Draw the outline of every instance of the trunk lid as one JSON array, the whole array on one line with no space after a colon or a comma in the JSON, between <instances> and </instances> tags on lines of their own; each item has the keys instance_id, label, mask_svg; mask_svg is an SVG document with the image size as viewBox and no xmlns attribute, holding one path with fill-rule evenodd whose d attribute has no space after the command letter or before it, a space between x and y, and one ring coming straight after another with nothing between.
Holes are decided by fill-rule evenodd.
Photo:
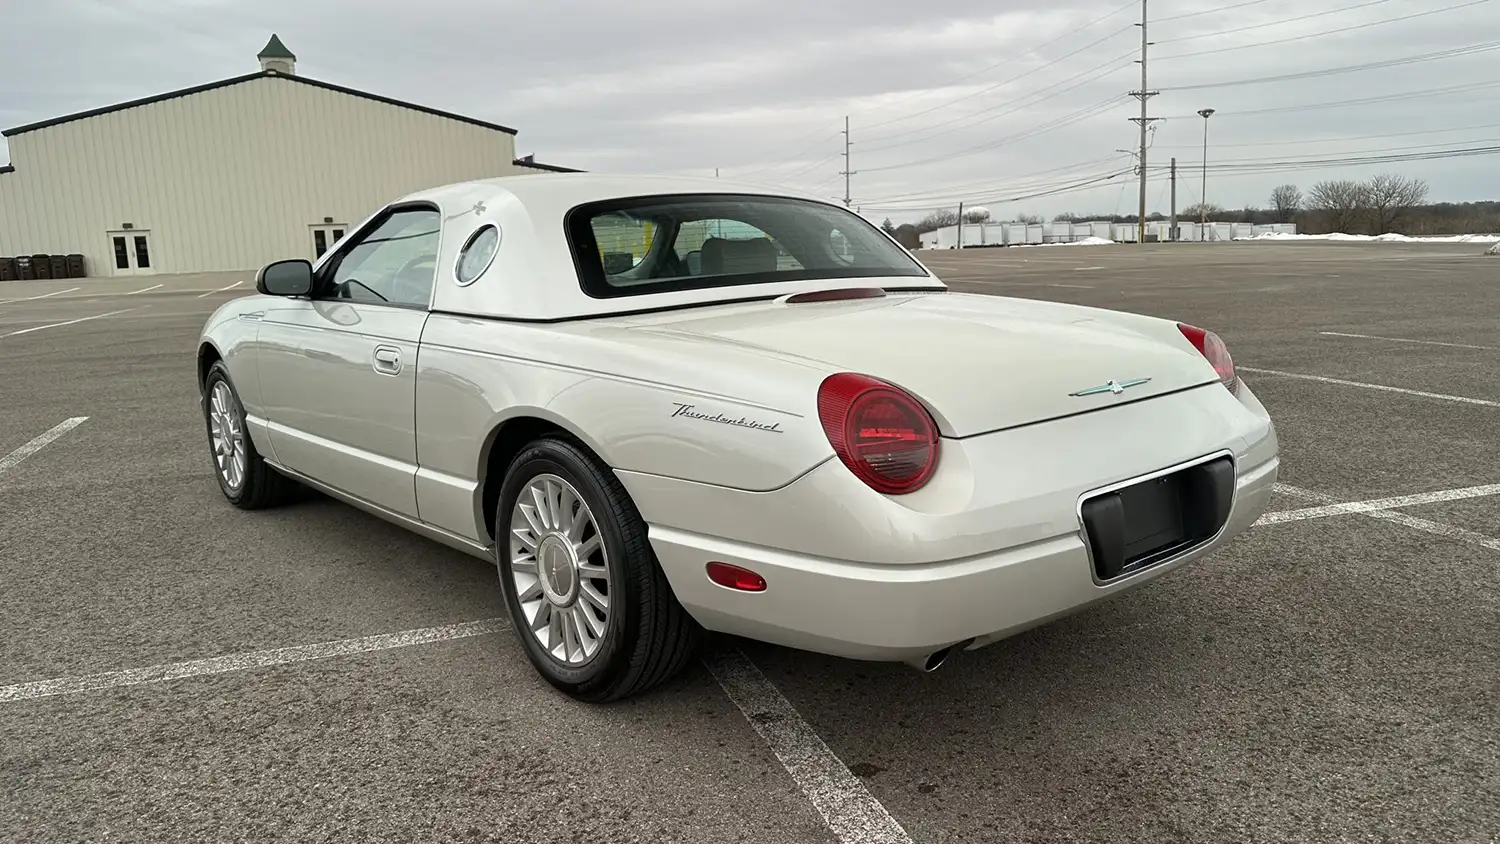
<instances>
[{"instance_id":1,"label":"trunk lid","mask_svg":"<svg viewBox=\"0 0 1500 844\"><path fill-rule=\"evenodd\" d=\"M945 436L963 437L1085 412L1218 381L1213 368L1168 320L1042 301L950 292L922 294L891 294L882 298L800 303L762 302L625 317L618 320L634 330L761 350L769 356L794 359L834 371L860 372L898 384L928 404ZM1106 386L1112 381L1122 385L1118 393ZM1095 389L1084 397L1070 394Z\"/></svg>"}]
</instances>

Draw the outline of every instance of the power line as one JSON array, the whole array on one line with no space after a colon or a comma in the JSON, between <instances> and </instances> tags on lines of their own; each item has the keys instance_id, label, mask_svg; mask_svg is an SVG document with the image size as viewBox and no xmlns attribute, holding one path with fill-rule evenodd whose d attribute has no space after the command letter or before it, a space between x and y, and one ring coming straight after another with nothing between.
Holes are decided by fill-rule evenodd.
<instances>
[{"instance_id":1,"label":"power line","mask_svg":"<svg viewBox=\"0 0 1500 844\"><path fill-rule=\"evenodd\" d=\"M1426 144L1389 147L1349 151L1344 153L1333 152L1313 153L1283 157L1269 157L1234 159L1219 162L1225 165L1248 165L1264 163L1293 164L1300 160L1330 160L1322 157L1333 155L1356 155L1370 153L1389 153L1395 151L1410 151L1452 146L1457 144L1483 145L1500 143L1500 138L1479 138ZM1199 167L1203 162L1198 162ZM1212 170L1214 165L1209 165Z\"/></svg>"},{"instance_id":2,"label":"power line","mask_svg":"<svg viewBox=\"0 0 1500 844\"><path fill-rule=\"evenodd\" d=\"M1416 130L1418 131L1356 136L1346 136L1331 138L1321 138L1279 141L1232 143L1216 143L1215 148L1264 147L1332 143L1347 141L1368 140L1440 134L1500 127L1500 123L1491 123L1444 129ZM1163 144L1161 148L1168 149L1199 148L1199 143L1191 144Z\"/></svg>"},{"instance_id":3,"label":"power line","mask_svg":"<svg viewBox=\"0 0 1500 844\"><path fill-rule=\"evenodd\" d=\"M1096 66L1024 95L992 106L918 129L905 131L886 136L887 139L926 132L937 127L976 117L1041 96L1056 86L1083 76L1088 76L1077 84L1052 93L1062 93L1103 78L1124 67L1120 62L1136 52L1132 49ZM935 133L926 137L884 144L868 148L872 152L893 148L927 140L988 122L1016 110L1011 109L951 130Z\"/></svg>"},{"instance_id":4,"label":"power line","mask_svg":"<svg viewBox=\"0 0 1500 844\"><path fill-rule=\"evenodd\" d=\"M1127 169L1092 177L1083 181L1042 190L1027 194L981 199L974 201L978 204L989 205L998 205L1063 194L1088 189L1095 185L1131 174L1131 170ZM894 211L912 211L939 210L951 207L953 203L942 205L923 207L878 206L862 202L861 207L873 210Z\"/></svg>"},{"instance_id":5,"label":"power line","mask_svg":"<svg viewBox=\"0 0 1500 844\"><path fill-rule=\"evenodd\" d=\"M1301 111L1330 109L1417 98L1440 96L1457 93L1466 93L1500 86L1500 80L1414 91L1357 99L1305 104L1252 110L1219 112L1216 116L1222 119L1233 117L1242 117ZM1179 115L1171 119L1187 119L1192 115Z\"/></svg>"},{"instance_id":6,"label":"power line","mask_svg":"<svg viewBox=\"0 0 1500 844\"><path fill-rule=\"evenodd\" d=\"M1228 13L1237 13L1249 7L1263 4L1267 2L1275 2L1279 0L1249 0L1249 2L1240 2L1195 12L1181 14L1157 19L1157 23L1161 23L1213 14Z\"/></svg>"},{"instance_id":7,"label":"power line","mask_svg":"<svg viewBox=\"0 0 1500 844\"><path fill-rule=\"evenodd\" d=\"M1350 65L1272 76L1170 87L1161 89L1167 91L1186 91L1278 82L1355 72L1365 70L1379 69L1480 53L1500 49L1500 40L1394 59L1387 59L1355 65Z\"/></svg>"},{"instance_id":8,"label":"power line","mask_svg":"<svg viewBox=\"0 0 1500 844\"><path fill-rule=\"evenodd\" d=\"M1114 105L1117 97L1112 97L1063 117L1037 125L1011 136L955 152L878 167L866 167L862 172L886 171L924 165L936 162L947 161L996 148L1029 137L1033 137L1102 113Z\"/></svg>"},{"instance_id":9,"label":"power line","mask_svg":"<svg viewBox=\"0 0 1500 844\"><path fill-rule=\"evenodd\" d=\"M1438 14L1488 3L1493 0L1469 0L1469 2L1394 18L1390 18L1342 28L1273 40L1241 45L1223 47L1195 52L1161 56L1157 60L1170 60L1203 55L1216 55L1224 52L1292 42L1352 31Z\"/></svg>"},{"instance_id":10,"label":"power line","mask_svg":"<svg viewBox=\"0 0 1500 844\"><path fill-rule=\"evenodd\" d=\"M1194 40L1264 28L1335 14L1341 14L1359 9L1390 2L1393 0L1368 0L1366 2L1351 6L1328 10L1290 18L1283 18L1270 22L1250 25L1212 32L1166 39L1154 43L1158 44L1175 43L1183 41Z\"/></svg>"},{"instance_id":11,"label":"power line","mask_svg":"<svg viewBox=\"0 0 1500 844\"><path fill-rule=\"evenodd\" d=\"M1130 27L1124 27L1097 41L1066 55L1053 60L1022 75L923 110L886 120L864 125L864 129L871 129L923 115L985 93L1050 66L1083 50L1096 45L1123 32L1128 31ZM1084 25L1061 36L1018 55L1006 59L953 81L943 87L948 87L971 78L978 76L1032 54L1043 48L1056 43L1106 20L1126 10L1134 7L1136 0L1128 0L1124 4ZM924 92L917 92L899 102L915 98Z\"/></svg>"},{"instance_id":12,"label":"power line","mask_svg":"<svg viewBox=\"0 0 1500 844\"><path fill-rule=\"evenodd\" d=\"M1241 173L1289 172L1300 170L1363 165L1435 160L1500 154L1500 145L1491 145L1450 150L1368 156L1347 156L1317 159L1298 160L1222 162L1208 165L1210 172Z\"/></svg>"},{"instance_id":13,"label":"power line","mask_svg":"<svg viewBox=\"0 0 1500 844\"><path fill-rule=\"evenodd\" d=\"M1035 172L1013 176L1008 180L997 183L995 179L967 183L932 186L923 190L906 193L877 196L865 202L919 201L932 200L967 193L982 191L988 192L999 190L1002 185L1028 185L1030 180L1049 175L1091 168L1114 160L1119 156L1112 155L1096 159L1070 164Z\"/></svg>"}]
</instances>

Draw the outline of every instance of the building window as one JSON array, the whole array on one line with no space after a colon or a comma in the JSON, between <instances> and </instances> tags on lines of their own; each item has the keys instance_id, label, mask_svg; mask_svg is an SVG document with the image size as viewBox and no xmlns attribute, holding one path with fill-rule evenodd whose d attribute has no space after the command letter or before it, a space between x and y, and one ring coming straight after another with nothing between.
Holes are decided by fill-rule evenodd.
<instances>
[{"instance_id":1,"label":"building window","mask_svg":"<svg viewBox=\"0 0 1500 844\"><path fill-rule=\"evenodd\" d=\"M317 257L321 258L327 250L327 240L324 230L320 229L314 229L315 252Z\"/></svg>"},{"instance_id":2,"label":"building window","mask_svg":"<svg viewBox=\"0 0 1500 844\"><path fill-rule=\"evenodd\" d=\"M143 236L134 236L134 242L138 268L148 268L151 266L150 262L147 238Z\"/></svg>"},{"instance_id":3,"label":"building window","mask_svg":"<svg viewBox=\"0 0 1500 844\"><path fill-rule=\"evenodd\" d=\"M129 269L127 248L125 238L116 236L112 238L114 247L115 259L117 269Z\"/></svg>"}]
</instances>

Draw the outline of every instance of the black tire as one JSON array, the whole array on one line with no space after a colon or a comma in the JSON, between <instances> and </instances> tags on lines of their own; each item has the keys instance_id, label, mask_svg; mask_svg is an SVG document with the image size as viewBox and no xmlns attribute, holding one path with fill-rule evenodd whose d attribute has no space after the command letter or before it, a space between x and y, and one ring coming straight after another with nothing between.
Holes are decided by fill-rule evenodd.
<instances>
[{"instance_id":1,"label":"black tire","mask_svg":"<svg viewBox=\"0 0 1500 844\"><path fill-rule=\"evenodd\" d=\"M225 498L236 507L247 510L254 510L277 506L287 502L293 498L297 484L265 463L255 446L246 427L246 416L237 392L222 361L217 361L211 366L203 385L201 403L208 438L209 456L214 475ZM215 385L222 382L227 386L233 399L233 410L244 436L246 475L237 489L231 487L218 467L213 450L213 424L211 416L211 398Z\"/></svg>"},{"instance_id":2,"label":"black tire","mask_svg":"<svg viewBox=\"0 0 1500 844\"><path fill-rule=\"evenodd\" d=\"M649 545L645 522L613 472L568 439L547 436L530 444L509 464L495 512L497 564L506 606L519 640L533 666L551 685L579 701L602 703L642 694L679 674L694 655L703 630L678 602ZM567 480L591 510L607 557L610 611L600 648L588 662L572 667L547 652L528 629L511 573L510 517L517 498L528 482L539 474L552 474Z\"/></svg>"}]
</instances>

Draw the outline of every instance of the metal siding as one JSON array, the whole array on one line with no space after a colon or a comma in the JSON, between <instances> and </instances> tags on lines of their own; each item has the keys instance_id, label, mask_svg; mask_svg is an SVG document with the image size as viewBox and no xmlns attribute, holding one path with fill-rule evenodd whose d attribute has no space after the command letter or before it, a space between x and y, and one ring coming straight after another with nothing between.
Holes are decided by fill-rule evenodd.
<instances>
[{"instance_id":1,"label":"metal siding","mask_svg":"<svg viewBox=\"0 0 1500 844\"><path fill-rule=\"evenodd\" d=\"M309 227L329 216L350 227L380 206L406 193L447 183L530 172L514 164L514 138L507 133L337 92L271 77L36 130L9 138L14 173L0 174L0 255L84 253L90 275L110 275L115 271L107 232L127 221L150 232L153 271L163 273L253 269L278 258L314 255Z\"/></svg>"}]
</instances>

